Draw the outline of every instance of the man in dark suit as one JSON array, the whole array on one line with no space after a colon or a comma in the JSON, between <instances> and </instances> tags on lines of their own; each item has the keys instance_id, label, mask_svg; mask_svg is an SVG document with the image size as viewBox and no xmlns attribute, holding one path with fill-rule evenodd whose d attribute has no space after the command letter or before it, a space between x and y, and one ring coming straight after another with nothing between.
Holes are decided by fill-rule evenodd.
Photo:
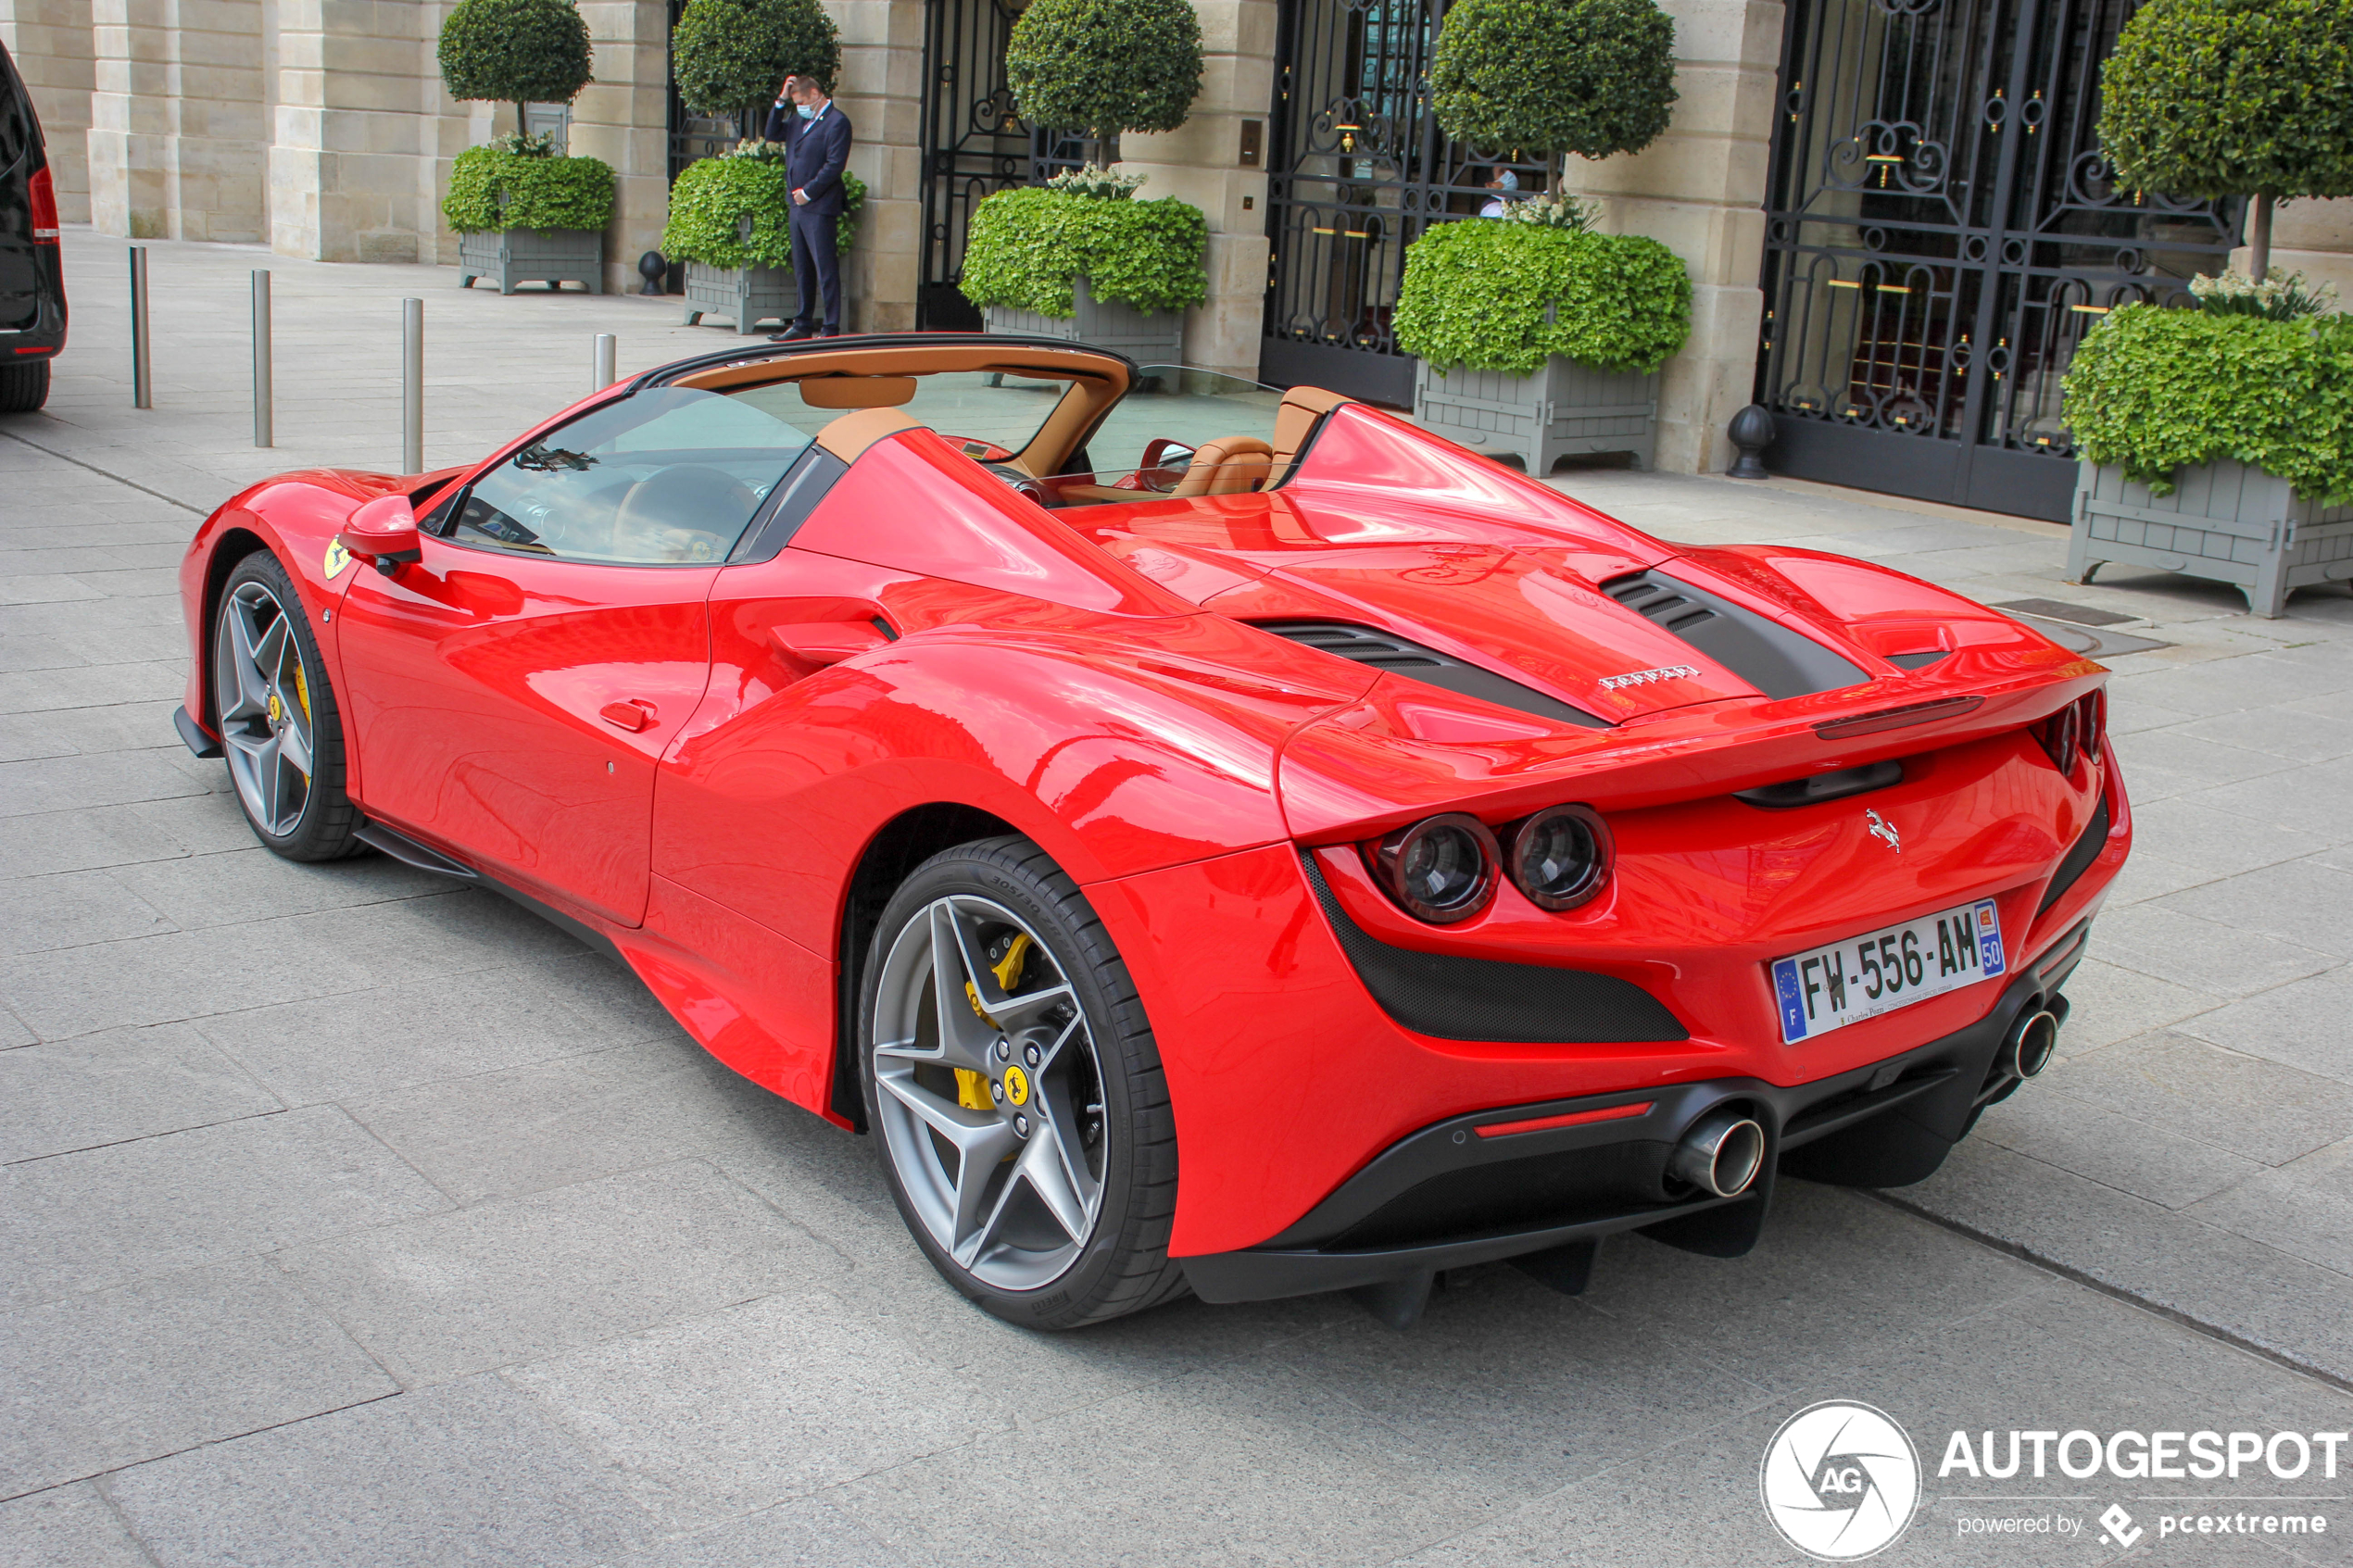
<instances>
[{"instance_id":1,"label":"man in dark suit","mask_svg":"<svg viewBox=\"0 0 2353 1568\"><path fill-rule=\"evenodd\" d=\"M789 217L791 253L799 303L796 320L777 341L840 334L841 311L837 226L846 203L842 179L852 139L851 124L814 77L798 76L786 81L783 98L772 108L766 126L767 139L786 142L792 208Z\"/></svg>"}]
</instances>

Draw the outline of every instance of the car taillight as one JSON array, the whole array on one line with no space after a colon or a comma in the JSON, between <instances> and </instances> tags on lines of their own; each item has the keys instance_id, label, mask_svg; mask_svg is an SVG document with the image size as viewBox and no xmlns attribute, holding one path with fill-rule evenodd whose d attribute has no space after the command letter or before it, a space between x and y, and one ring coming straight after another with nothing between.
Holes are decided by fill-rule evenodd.
<instances>
[{"instance_id":1,"label":"car taillight","mask_svg":"<svg viewBox=\"0 0 2353 1568\"><path fill-rule=\"evenodd\" d=\"M1614 853L1607 823L1590 806L1569 805L1548 809L1524 821L1511 835L1507 871L1516 885L1534 903L1546 910L1560 911L1582 905L1598 894L1609 876Z\"/></svg>"},{"instance_id":2,"label":"car taillight","mask_svg":"<svg viewBox=\"0 0 2353 1568\"><path fill-rule=\"evenodd\" d=\"M59 221L51 172L45 166L32 172L29 182L33 240L37 244L57 245L60 243Z\"/></svg>"},{"instance_id":3,"label":"car taillight","mask_svg":"<svg viewBox=\"0 0 2353 1568\"><path fill-rule=\"evenodd\" d=\"M1476 914L1491 900L1498 878L1499 847L1492 833L1476 818L1465 813L1447 813L1400 829L1370 847L1368 858L1381 884L1408 913L1431 923L1453 923Z\"/></svg>"},{"instance_id":4,"label":"car taillight","mask_svg":"<svg viewBox=\"0 0 2353 1568\"><path fill-rule=\"evenodd\" d=\"M2104 691L2095 690L2031 727L2035 738L2061 772L2071 774L2079 753L2095 763L2101 760L2105 748L2106 703Z\"/></svg>"}]
</instances>

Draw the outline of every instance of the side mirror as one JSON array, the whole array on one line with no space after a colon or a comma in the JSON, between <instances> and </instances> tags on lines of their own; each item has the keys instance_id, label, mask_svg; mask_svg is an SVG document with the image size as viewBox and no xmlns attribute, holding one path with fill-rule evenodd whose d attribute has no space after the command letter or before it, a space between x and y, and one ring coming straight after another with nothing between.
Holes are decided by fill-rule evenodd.
<instances>
[{"instance_id":1,"label":"side mirror","mask_svg":"<svg viewBox=\"0 0 2353 1568\"><path fill-rule=\"evenodd\" d=\"M406 495L395 494L367 503L356 510L338 533L338 542L353 557L372 562L380 572L389 576L397 564L422 559L421 537L411 506Z\"/></svg>"}]
</instances>

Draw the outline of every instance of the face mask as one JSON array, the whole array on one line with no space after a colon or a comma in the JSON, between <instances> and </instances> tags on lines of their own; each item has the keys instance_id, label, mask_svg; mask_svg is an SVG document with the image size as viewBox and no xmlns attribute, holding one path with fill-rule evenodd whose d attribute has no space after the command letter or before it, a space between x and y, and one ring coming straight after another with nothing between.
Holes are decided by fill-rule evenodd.
<instances>
[{"instance_id":1,"label":"face mask","mask_svg":"<svg viewBox=\"0 0 2353 1568\"><path fill-rule=\"evenodd\" d=\"M815 107L807 105L800 105L796 107L799 118L805 120L812 120L816 118L818 111Z\"/></svg>"}]
</instances>

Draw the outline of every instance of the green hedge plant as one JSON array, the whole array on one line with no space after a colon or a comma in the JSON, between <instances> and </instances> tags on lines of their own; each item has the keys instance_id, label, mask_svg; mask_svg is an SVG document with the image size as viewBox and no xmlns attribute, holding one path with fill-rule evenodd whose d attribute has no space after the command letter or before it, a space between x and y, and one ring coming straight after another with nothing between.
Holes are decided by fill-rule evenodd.
<instances>
[{"instance_id":1,"label":"green hedge plant","mask_svg":"<svg viewBox=\"0 0 2353 1568\"><path fill-rule=\"evenodd\" d=\"M463 101L511 102L516 106L518 132L527 130L525 105L530 102L570 103L591 79L593 54L586 25L570 0L461 0L444 21L437 41L437 57L444 82L452 96Z\"/></svg>"},{"instance_id":2,"label":"green hedge plant","mask_svg":"<svg viewBox=\"0 0 2353 1568\"><path fill-rule=\"evenodd\" d=\"M1200 86L1202 66L1200 24L1189 0L1034 0L1011 31L1005 58L1006 78L1020 115L1031 125L1081 131L1102 149L1122 132L1172 132L1183 123Z\"/></svg>"},{"instance_id":3,"label":"green hedge plant","mask_svg":"<svg viewBox=\"0 0 2353 1568\"><path fill-rule=\"evenodd\" d=\"M2353 501L2353 320L2341 316L2279 320L2254 314L2130 305L2115 308L2078 348L2064 380L2065 413L2082 457L2092 463L2117 467L2160 495L2172 490L2176 470L2231 458L2288 481L2300 495L2330 505Z\"/></svg>"},{"instance_id":4,"label":"green hedge plant","mask_svg":"<svg viewBox=\"0 0 2353 1568\"><path fill-rule=\"evenodd\" d=\"M1674 82L1674 24L1652 0L1457 0L1445 14L1431 73L1432 110L1448 135L1486 149L1536 157L1577 156L1596 159L1645 147L1666 129L1678 94Z\"/></svg>"},{"instance_id":5,"label":"green hedge plant","mask_svg":"<svg viewBox=\"0 0 2353 1568\"><path fill-rule=\"evenodd\" d=\"M828 89L838 79L840 56L837 27L815 0L689 0L672 34L673 74L683 103L691 113L740 119L770 106L786 76L813 77Z\"/></svg>"},{"instance_id":6,"label":"green hedge plant","mask_svg":"<svg viewBox=\"0 0 2353 1568\"><path fill-rule=\"evenodd\" d=\"M1692 292L1686 269L1668 248L1646 237L1601 234L1541 223L1468 220L1434 226L1410 245L1393 324L1398 345L1443 371L1455 366L1530 376L1555 354L1598 370L1649 372L1680 349L1689 335Z\"/></svg>"},{"instance_id":7,"label":"green hedge plant","mask_svg":"<svg viewBox=\"0 0 2353 1568\"><path fill-rule=\"evenodd\" d=\"M610 221L614 205L614 176L608 165L591 157L560 157L512 152L497 146L479 146L461 152L453 162L449 192L441 207L452 229L461 233L517 229L603 230Z\"/></svg>"},{"instance_id":8,"label":"green hedge plant","mask_svg":"<svg viewBox=\"0 0 2353 1568\"><path fill-rule=\"evenodd\" d=\"M1175 198L1146 200L1090 196L1039 187L1003 190L978 204L971 220L960 289L974 304L1031 310L1056 319L1069 319L1076 312L1075 279L1086 277L1094 298L1125 302L1147 313L1184 308L1206 300L1206 222L1200 209Z\"/></svg>"},{"instance_id":9,"label":"green hedge plant","mask_svg":"<svg viewBox=\"0 0 2353 1568\"><path fill-rule=\"evenodd\" d=\"M790 183L782 144L748 141L727 155L698 160L681 173L672 188L668 217L659 248L666 257L731 270L752 266L786 267L790 266ZM844 170L845 211L836 232L838 252L849 252L867 192L862 180ZM751 219L749 239L744 237L742 220Z\"/></svg>"},{"instance_id":10,"label":"green hedge plant","mask_svg":"<svg viewBox=\"0 0 2353 1568\"><path fill-rule=\"evenodd\" d=\"M2149 0L2126 25L2102 69L2099 140L2120 180L2132 186L2192 197L2253 196L2248 235L2251 278L2261 282L2269 268L2271 208L2280 198L2353 195L2353 0Z\"/></svg>"}]
</instances>

